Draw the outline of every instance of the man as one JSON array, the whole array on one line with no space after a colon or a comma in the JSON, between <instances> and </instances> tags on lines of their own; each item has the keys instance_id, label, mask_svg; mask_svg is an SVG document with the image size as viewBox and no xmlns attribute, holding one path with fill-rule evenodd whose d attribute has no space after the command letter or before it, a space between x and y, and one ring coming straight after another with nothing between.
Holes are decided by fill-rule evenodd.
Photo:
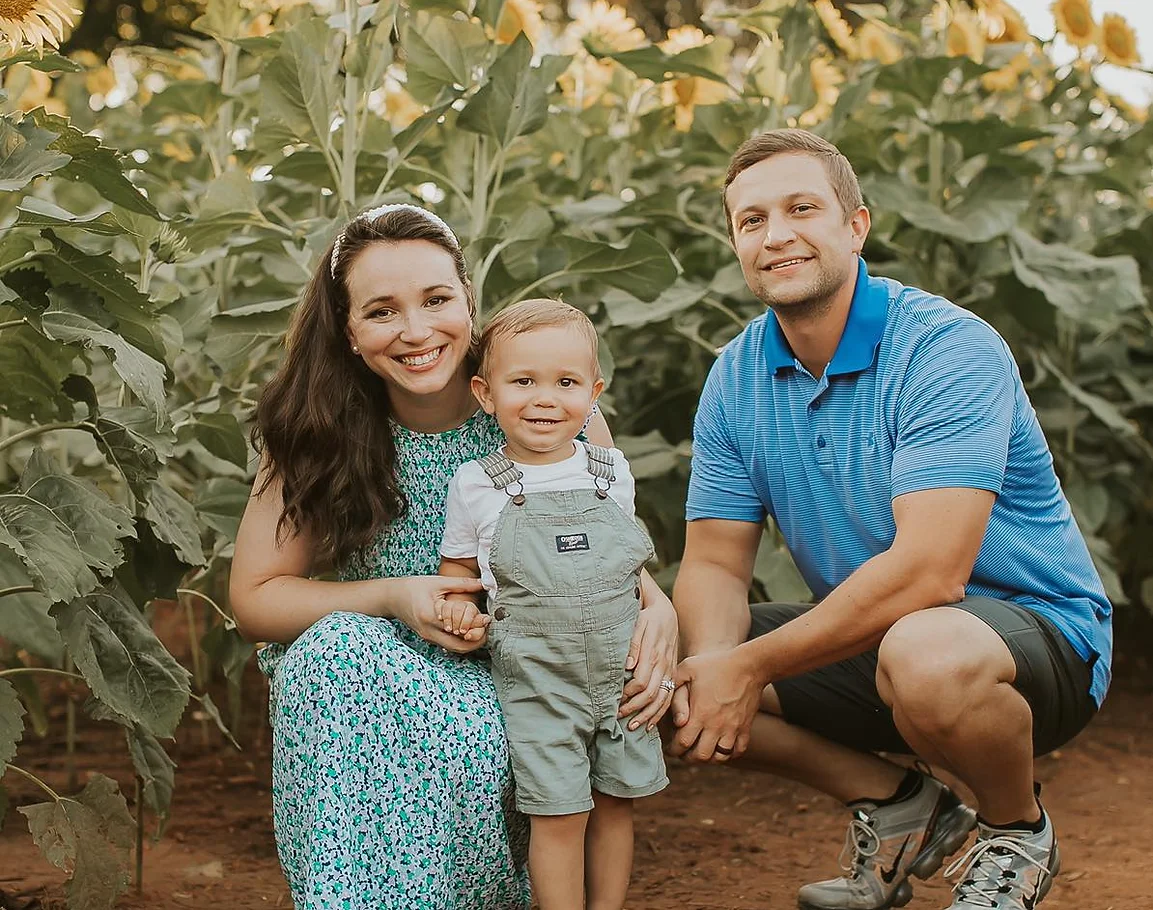
<instances>
[{"instance_id":1,"label":"man","mask_svg":"<svg viewBox=\"0 0 1153 910\"><path fill-rule=\"evenodd\" d=\"M1031 910L1046 894L1060 863L1053 828L1033 784L1033 759L1072 738L1094 715L1109 685L1111 607L1057 481L1047 446L1007 345L987 323L940 297L869 274L860 256L871 222L851 166L832 144L801 130L780 130L754 137L735 153L725 180L724 201L731 239L750 289L770 308L722 351L706 382L696 419L686 547L674 592L686 658L678 669L672 752L704 762L738 757L844 800L852 812L845 848L846 876L801 887L798 901L804 910L869 910L903 906L912 896L910 877L928 878L977 826L977 842L959 862L953 910ZM774 518L818 603L747 605L752 569L766 513ZM958 777L976 794L978 815L934 777L891 763L875 753L909 753Z\"/></svg>"}]
</instances>

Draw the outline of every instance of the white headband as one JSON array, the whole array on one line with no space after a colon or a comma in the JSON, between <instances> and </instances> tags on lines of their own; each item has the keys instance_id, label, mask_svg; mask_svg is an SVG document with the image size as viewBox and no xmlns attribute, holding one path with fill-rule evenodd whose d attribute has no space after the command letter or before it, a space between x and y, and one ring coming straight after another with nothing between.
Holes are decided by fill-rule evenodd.
<instances>
[{"instance_id":1,"label":"white headband","mask_svg":"<svg viewBox=\"0 0 1153 910\"><path fill-rule=\"evenodd\" d=\"M351 224L361 221L370 221L390 212L404 210L411 211L420 215L443 230L459 248L459 240L446 222L434 213L420 206L406 203L385 204L362 212L355 216L337 236L334 242L330 263L332 277L335 279L339 260L340 249L343 242L348 228Z\"/></svg>"}]
</instances>

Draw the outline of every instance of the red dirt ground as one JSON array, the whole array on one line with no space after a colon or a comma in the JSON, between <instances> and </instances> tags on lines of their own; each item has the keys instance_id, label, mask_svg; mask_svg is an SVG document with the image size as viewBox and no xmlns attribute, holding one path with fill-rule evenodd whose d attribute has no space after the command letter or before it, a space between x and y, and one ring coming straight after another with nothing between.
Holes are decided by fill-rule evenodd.
<instances>
[{"instance_id":1,"label":"red dirt ground","mask_svg":"<svg viewBox=\"0 0 1153 910\"><path fill-rule=\"evenodd\" d=\"M671 788L639 805L635 872L628 910L775 910L795 907L795 889L803 882L834 874L847 816L831 798L764 775L722 768L686 766L673 762ZM1146 864L1153 837L1153 732L1147 668L1142 661L1125 674L1132 681L1114 693L1089 729L1065 749L1038 762L1037 771L1062 844L1064 867L1044 910L1140 910L1153 906L1153 887ZM195 724L183 732L171 753L179 766L172 816L165 838L146 848L144 894L125 894L117 907L141 910L216 907L235 910L291 908L271 835L269 737L255 704L249 710L244 752L238 754L212 731L206 747ZM61 873L41 858L15 805L41 800L36 789L11 773L4 779L13 803L0 834L0 909L5 910L64 910ZM130 795L132 774L118 733L105 725L86 724L79 733L79 766L115 777ZM62 741L57 734L39 742L28 733L16 761L56 787L66 788ZM949 889L939 878L918 886L909 910L936 910L949 906Z\"/></svg>"}]
</instances>

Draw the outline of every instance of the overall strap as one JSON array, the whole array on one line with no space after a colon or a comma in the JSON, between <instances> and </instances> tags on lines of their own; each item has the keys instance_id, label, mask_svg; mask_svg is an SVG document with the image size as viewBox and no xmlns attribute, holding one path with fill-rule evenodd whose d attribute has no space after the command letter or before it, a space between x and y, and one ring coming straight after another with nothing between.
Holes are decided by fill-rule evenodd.
<instances>
[{"instance_id":1,"label":"overall strap","mask_svg":"<svg viewBox=\"0 0 1153 910\"><path fill-rule=\"evenodd\" d=\"M614 464L612 455L609 449L586 442L583 442L588 458L587 470L593 477L597 497L603 499L607 497L610 486L615 481Z\"/></svg>"},{"instance_id":2,"label":"overall strap","mask_svg":"<svg viewBox=\"0 0 1153 910\"><path fill-rule=\"evenodd\" d=\"M498 450L477 460L496 489L506 492L516 505L523 505L525 500L522 481L523 473L506 457L502 451ZM518 490L514 493L509 491L508 487L515 484Z\"/></svg>"}]
</instances>

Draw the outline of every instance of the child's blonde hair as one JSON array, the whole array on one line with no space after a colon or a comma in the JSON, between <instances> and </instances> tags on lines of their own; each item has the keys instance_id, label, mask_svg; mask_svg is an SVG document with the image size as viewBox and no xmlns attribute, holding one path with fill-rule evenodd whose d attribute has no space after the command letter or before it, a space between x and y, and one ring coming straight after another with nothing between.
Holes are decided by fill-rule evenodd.
<instances>
[{"instance_id":1,"label":"child's blonde hair","mask_svg":"<svg viewBox=\"0 0 1153 910\"><path fill-rule=\"evenodd\" d=\"M595 327L585 313L571 305L552 298L533 298L515 303L496 313L485 326L480 336L478 347L480 376L487 378L487 369L491 351L498 342L542 328L569 326L575 326L588 341L596 378L601 378L597 355L599 340Z\"/></svg>"}]
</instances>

